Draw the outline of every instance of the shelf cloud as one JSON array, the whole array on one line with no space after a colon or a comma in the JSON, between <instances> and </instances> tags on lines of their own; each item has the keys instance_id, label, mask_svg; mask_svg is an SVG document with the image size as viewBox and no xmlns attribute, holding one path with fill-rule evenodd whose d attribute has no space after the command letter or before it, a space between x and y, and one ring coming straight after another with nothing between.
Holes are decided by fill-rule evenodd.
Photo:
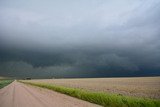
<instances>
[{"instance_id":1,"label":"shelf cloud","mask_svg":"<svg viewBox=\"0 0 160 107\"><path fill-rule=\"evenodd\" d=\"M90 1L80 0L82 1L74 0L65 1L63 0L55 0L53 1L49 0L45 1L31 0L13 0L15 1L8 0L0 1L0 75L4 76L23 77L43 78L60 77L99 77L122 76L143 76L160 75L160 25L160 2L156 0L124 0L120 1L112 0L99 0L101 1L94 0Z\"/></svg>"}]
</instances>

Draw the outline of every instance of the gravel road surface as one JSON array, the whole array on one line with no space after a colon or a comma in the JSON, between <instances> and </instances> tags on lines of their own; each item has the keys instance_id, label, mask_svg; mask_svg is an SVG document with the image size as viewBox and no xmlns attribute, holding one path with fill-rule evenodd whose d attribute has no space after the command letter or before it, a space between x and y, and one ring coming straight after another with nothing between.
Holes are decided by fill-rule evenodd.
<instances>
[{"instance_id":1,"label":"gravel road surface","mask_svg":"<svg viewBox=\"0 0 160 107\"><path fill-rule=\"evenodd\" d=\"M23 84L16 81L14 81L9 85L0 90L0 107L101 107L98 105L94 104L81 100L75 98L62 94L49 90L41 88L28 85Z\"/></svg>"}]
</instances>

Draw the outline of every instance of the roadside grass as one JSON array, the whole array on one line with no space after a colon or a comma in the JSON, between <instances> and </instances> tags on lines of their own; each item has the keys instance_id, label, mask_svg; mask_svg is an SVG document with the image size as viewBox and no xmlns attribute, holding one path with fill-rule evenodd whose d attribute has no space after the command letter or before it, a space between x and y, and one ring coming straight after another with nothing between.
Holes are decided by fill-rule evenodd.
<instances>
[{"instance_id":1,"label":"roadside grass","mask_svg":"<svg viewBox=\"0 0 160 107\"><path fill-rule=\"evenodd\" d=\"M160 100L148 99L125 96L120 95L116 94L112 94L100 92L93 92L85 90L74 88L69 88L61 86L57 86L52 84L40 83L36 83L20 81L21 82L27 84L44 88L59 92L67 95L81 99L89 102L101 105L105 107L160 107Z\"/></svg>"},{"instance_id":2,"label":"roadside grass","mask_svg":"<svg viewBox=\"0 0 160 107\"><path fill-rule=\"evenodd\" d=\"M12 80L0 80L0 89L6 86L12 82L14 81Z\"/></svg>"}]
</instances>

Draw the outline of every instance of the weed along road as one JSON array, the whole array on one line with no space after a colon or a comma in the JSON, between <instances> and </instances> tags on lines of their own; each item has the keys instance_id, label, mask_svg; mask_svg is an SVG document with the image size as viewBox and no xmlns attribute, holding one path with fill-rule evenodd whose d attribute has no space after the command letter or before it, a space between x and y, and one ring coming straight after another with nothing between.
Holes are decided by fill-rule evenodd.
<instances>
[{"instance_id":1,"label":"weed along road","mask_svg":"<svg viewBox=\"0 0 160 107\"><path fill-rule=\"evenodd\" d=\"M16 81L13 82L7 86L1 89L0 90L0 107L99 107L99 105L94 104L84 101L78 99L62 94L56 92L41 88L28 85L23 84Z\"/></svg>"}]
</instances>

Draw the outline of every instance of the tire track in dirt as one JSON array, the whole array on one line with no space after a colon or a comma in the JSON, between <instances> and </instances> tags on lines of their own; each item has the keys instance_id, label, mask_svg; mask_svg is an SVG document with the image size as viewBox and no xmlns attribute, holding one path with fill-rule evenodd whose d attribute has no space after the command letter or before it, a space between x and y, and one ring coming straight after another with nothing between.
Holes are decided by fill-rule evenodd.
<instances>
[{"instance_id":1,"label":"tire track in dirt","mask_svg":"<svg viewBox=\"0 0 160 107\"><path fill-rule=\"evenodd\" d=\"M62 94L49 90L41 88L28 85L23 84L16 81L14 81L9 85L1 89L0 90L0 107L101 107L98 105L94 104L81 100L75 98Z\"/></svg>"}]
</instances>

